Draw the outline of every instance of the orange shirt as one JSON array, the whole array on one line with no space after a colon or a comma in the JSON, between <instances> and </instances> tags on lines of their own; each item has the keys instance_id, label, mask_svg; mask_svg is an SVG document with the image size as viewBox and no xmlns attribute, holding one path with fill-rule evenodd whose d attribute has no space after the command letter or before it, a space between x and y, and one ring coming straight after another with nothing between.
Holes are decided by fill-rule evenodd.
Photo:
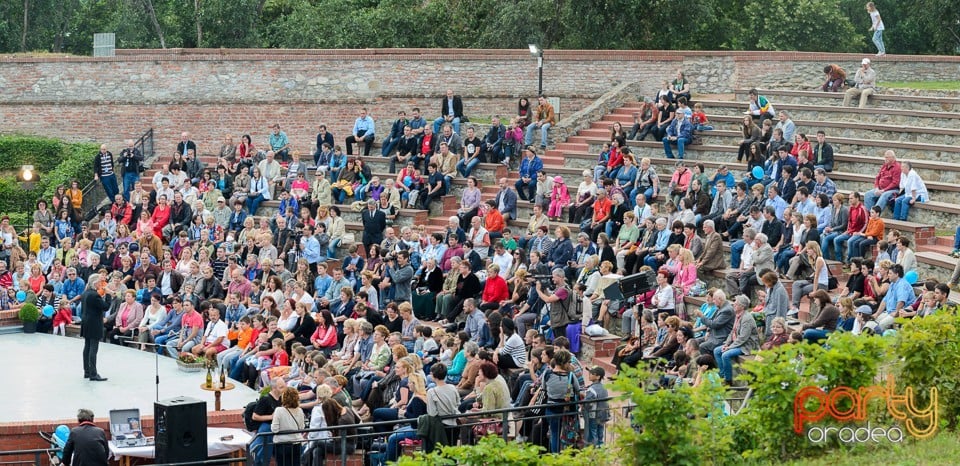
<instances>
[{"instance_id":1,"label":"orange shirt","mask_svg":"<svg viewBox=\"0 0 960 466\"><path fill-rule=\"evenodd\" d=\"M245 330L239 330L239 329L228 332L228 339L237 339L237 348L246 348L251 340L254 334L253 328L248 326Z\"/></svg>"},{"instance_id":2,"label":"orange shirt","mask_svg":"<svg viewBox=\"0 0 960 466\"><path fill-rule=\"evenodd\" d=\"M593 220L598 221L603 219L609 215L612 207L612 203L609 198L605 197L602 199L598 199L594 204L594 213Z\"/></svg>"},{"instance_id":3,"label":"orange shirt","mask_svg":"<svg viewBox=\"0 0 960 466\"><path fill-rule=\"evenodd\" d=\"M878 217L876 218L872 218L868 220L864 235L868 237L872 237L878 239L882 238L883 236L885 226L882 218Z\"/></svg>"}]
</instances>

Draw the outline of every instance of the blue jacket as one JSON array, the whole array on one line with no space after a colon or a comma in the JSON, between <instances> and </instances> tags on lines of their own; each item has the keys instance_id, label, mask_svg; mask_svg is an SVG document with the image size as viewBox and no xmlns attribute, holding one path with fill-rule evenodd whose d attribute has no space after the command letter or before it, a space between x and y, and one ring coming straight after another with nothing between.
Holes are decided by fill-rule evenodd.
<instances>
[{"instance_id":1,"label":"blue jacket","mask_svg":"<svg viewBox=\"0 0 960 466\"><path fill-rule=\"evenodd\" d=\"M693 134L693 127L689 120L685 119L679 120L679 131L677 128L678 124L673 122L667 127L667 137L674 137L683 138L689 141L692 140Z\"/></svg>"},{"instance_id":2,"label":"blue jacket","mask_svg":"<svg viewBox=\"0 0 960 466\"><path fill-rule=\"evenodd\" d=\"M230 221L230 230L235 231L239 231L243 230L245 220L247 216L246 212L243 210L238 211L240 212L234 210L231 214Z\"/></svg>"},{"instance_id":3,"label":"blue jacket","mask_svg":"<svg viewBox=\"0 0 960 466\"><path fill-rule=\"evenodd\" d=\"M530 178L532 180L536 179L537 174L543 169L543 161L536 155L532 160L524 157L520 165L519 173L521 178L526 177Z\"/></svg>"},{"instance_id":4,"label":"blue jacket","mask_svg":"<svg viewBox=\"0 0 960 466\"><path fill-rule=\"evenodd\" d=\"M160 331L160 335L175 334L180 332L183 312L177 313L172 310L167 313L165 317L150 328Z\"/></svg>"},{"instance_id":5,"label":"blue jacket","mask_svg":"<svg viewBox=\"0 0 960 466\"><path fill-rule=\"evenodd\" d=\"M554 262L554 268L559 267L566 267L567 263L573 258L574 249L571 240L567 238L556 242L550 253L548 262Z\"/></svg>"}]
</instances>

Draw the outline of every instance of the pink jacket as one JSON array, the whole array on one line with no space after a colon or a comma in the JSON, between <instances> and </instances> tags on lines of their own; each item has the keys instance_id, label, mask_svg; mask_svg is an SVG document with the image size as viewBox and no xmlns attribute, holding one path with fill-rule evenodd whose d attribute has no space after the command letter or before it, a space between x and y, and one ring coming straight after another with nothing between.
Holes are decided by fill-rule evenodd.
<instances>
[{"instance_id":1,"label":"pink jacket","mask_svg":"<svg viewBox=\"0 0 960 466\"><path fill-rule=\"evenodd\" d=\"M673 286L682 288L684 294L687 294L697 280L697 271L695 263L691 263L686 266L682 266L675 277Z\"/></svg>"},{"instance_id":2,"label":"pink jacket","mask_svg":"<svg viewBox=\"0 0 960 466\"><path fill-rule=\"evenodd\" d=\"M570 204L570 199L569 192L565 183L554 183L552 192L551 197L551 203L556 204L560 206L566 206Z\"/></svg>"}]
</instances>

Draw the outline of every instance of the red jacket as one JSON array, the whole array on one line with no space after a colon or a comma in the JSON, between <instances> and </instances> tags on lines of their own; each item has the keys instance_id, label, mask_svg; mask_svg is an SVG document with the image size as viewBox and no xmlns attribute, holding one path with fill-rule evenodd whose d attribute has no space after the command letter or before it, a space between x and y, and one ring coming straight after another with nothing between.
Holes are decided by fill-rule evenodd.
<instances>
[{"instance_id":1,"label":"red jacket","mask_svg":"<svg viewBox=\"0 0 960 466\"><path fill-rule=\"evenodd\" d=\"M901 168L899 162L895 162L889 165L885 164L882 166L875 179L875 187L881 191L899 190L899 184L901 176Z\"/></svg>"},{"instance_id":2,"label":"red jacket","mask_svg":"<svg viewBox=\"0 0 960 466\"><path fill-rule=\"evenodd\" d=\"M132 218L132 207L128 202L124 202L124 205L122 209L114 202L111 207L111 212L113 217L118 224L123 224L130 225Z\"/></svg>"},{"instance_id":3,"label":"red jacket","mask_svg":"<svg viewBox=\"0 0 960 466\"><path fill-rule=\"evenodd\" d=\"M864 205L862 203L850 208L848 220L848 227L846 234L851 234L864 231L867 222L869 217Z\"/></svg>"},{"instance_id":4,"label":"red jacket","mask_svg":"<svg viewBox=\"0 0 960 466\"><path fill-rule=\"evenodd\" d=\"M509 291L506 281L499 275L487 278L484 289L482 293L482 302L487 303L498 303L509 298Z\"/></svg>"}]
</instances>

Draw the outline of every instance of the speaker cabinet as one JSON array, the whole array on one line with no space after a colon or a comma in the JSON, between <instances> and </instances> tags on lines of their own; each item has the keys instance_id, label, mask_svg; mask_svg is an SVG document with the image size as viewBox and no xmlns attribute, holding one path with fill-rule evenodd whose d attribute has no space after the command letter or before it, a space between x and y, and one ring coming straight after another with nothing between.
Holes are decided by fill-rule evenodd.
<instances>
[{"instance_id":1,"label":"speaker cabinet","mask_svg":"<svg viewBox=\"0 0 960 466\"><path fill-rule=\"evenodd\" d=\"M157 464L202 461L208 460L207 443L207 427L206 402L188 397L176 397L154 403L155 437L156 454L155 459Z\"/></svg>"}]
</instances>

